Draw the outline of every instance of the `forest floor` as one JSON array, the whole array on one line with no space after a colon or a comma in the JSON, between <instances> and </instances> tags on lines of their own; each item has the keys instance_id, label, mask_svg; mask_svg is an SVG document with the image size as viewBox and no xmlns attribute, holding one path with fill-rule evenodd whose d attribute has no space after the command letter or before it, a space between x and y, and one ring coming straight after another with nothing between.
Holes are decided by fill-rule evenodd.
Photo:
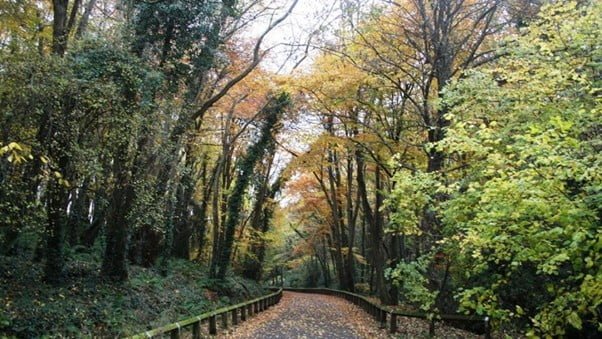
<instances>
[{"instance_id":1,"label":"forest floor","mask_svg":"<svg viewBox=\"0 0 602 339\"><path fill-rule=\"evenodd\" d=\"M57 287L46 284L43 280L43 265L24 255L0 256L0 338L63 337L122 337L158 327L221 307L257 297L266 293L257 283L232 276L224 283L218 283L207 278L207 269L198 263L181 260L168 261L161 271L170 273L163 275L157 268L129 267L129 281L118 284L107 282L100 278L100 254L94 252L68 253L64 285ZM340 298L325 295L285 292L279 304L220 335L225 338L388 338L392 336L360 308ZM395 337L410 338L428 338L428 322L420 319L400 318L398 322L399 332ZM448 326L437 325L436 338L477 338L477 335Z\"/></svg>"},{"instance_id":2,"label":"forest floor","mask_svg":"<svg viewBox=\"0 0 602 339\"><path fill-rule=\"evenodd\" d=\"M325 338L330 339L347 338L351 339L370 338L428 338L428 322L417 319L401 319L399 324L400 332L393 336L385 329L381 329L375 320L358 307L343 299L329 295L284 292L283 297L279 304L257 315L240 325L222 333L219 337L237 339L268 339ZM437 327L436 337L443 338L477 338L480 336L448 326Z\"/></svg>"},{"instance_id":3,"label":"forest floor","mask_svg":"<svg viewBox=\"0 0 602 339\"><path fill-rule=\"evenodd\" d=\"M223 306L254 298L265 293L257 283L230 276L225 284L217 284L207 278L206 270L200 264L181 260L170 260L163 271L170 272L164 276L158 270L129 266L129 281L119 284L106 282L99 278L100 262L96 256L82 253L68 257L65 283L58 288L42 282L43 265L23 256L0 256L0 338L10 337L27 338L44 336L51 337L121 337L164 325Z\"/></svg>"}]
</instances>

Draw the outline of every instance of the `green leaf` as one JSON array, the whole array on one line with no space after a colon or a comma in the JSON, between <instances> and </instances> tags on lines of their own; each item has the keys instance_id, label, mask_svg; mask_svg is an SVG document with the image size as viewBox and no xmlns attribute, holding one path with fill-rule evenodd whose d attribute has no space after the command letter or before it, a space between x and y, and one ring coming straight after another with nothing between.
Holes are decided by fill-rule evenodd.
<instances>
[{"instance_id":1,"label":"green leaf","mask_svg":"<svg viewBox=\"0 0 602 339\"><path fill-rule=\"evenodd\" d=\"M577 313L575 312L571 312L567 317L567 321L574 327L579 330L582 329L582 323L581 319Z\"/></svg>"}]
</instances>

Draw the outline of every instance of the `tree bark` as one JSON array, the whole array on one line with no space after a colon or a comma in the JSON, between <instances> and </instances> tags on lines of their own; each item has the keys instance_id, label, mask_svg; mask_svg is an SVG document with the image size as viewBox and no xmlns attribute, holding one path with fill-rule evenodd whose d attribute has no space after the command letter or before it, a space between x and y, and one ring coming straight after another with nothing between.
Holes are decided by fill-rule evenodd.
<instances>
[{"instance_id":1,"label":"tree bark","mask_svg":"<svg viewBox=\"0 0 602 339\"><path fill-rule=\"evenodd\" d=\"M109 216L107 218L107 225L106 244L101 273L104 277L114 281L125 281L128 277L126 262L127 237L128 227L127 212L130 211L132 201L134 197L134 191L130 181L131 181L130 171L126 168L128 154L126 146L120 147L118 153L114 161L115 186L111 195Z\"/></svg>"},{"instance_id":2,"label":"tree bark","mask_svg":"<svg viewBox=\"0 0 602 339\"><path fill-rule=\"evenodd\" d=\"M272 154L269 166L266 171L261 189L257 193L253 214L251 221L251 226L255 235L251 242L249 251L250 255L244 263L243 276L256 281L260 281L262 276L263 262L265 257L266 245L264 235L268 232L270 223L273 215L273 203L267 200L273 199L281 187L282 179L279 177L272 186L268 188L271 165L275 157Z\"/></svg>"},{"instance_id":3,"label":"tree bark","mask_svg":"<svg viewBox=\"0 0 602 339\"><path fill-rule=\"evenodd\" d=\"M384 269L386 265L383 249L384 231L384 219L381 210L384 198L382 194L381 173L380 168L377 164L375 174L375 198L374 219L373 226L371 230L372 243L374 262L373 260L375 270L374 275L376 289L382 303L386 305L391 305L393 301L387 287L384 275Z\"/></svg>"},{"instance_id":4,"label":"tree bark","mask_svg":"<svg viewBox=\"0 0 602 339\"><path fill-rule=\"evenodd\" d=\"M184 172L180 181L178 189L174 225L174 234L172 246L172 256L186 260L190 259L190 241L193 233L191 221L191 211L190 207L194 193L195 188L193 176L194 166L194 161L192 151L189 146L187 148L185 166ZM192 142L189 139L188 145Z\"/></svg>"},{"instance_id":5,"label":"tree bark","mask_svg":"<svg viewBox=\"0 0 602 339\"><path fill-rule=\"evenodd\" d=\"M224 227L224 243L217 258L218 262L217 264L218 270L216 278L222 280L225 278L230 262L235 230L239 220L245 191L249 183L253 171L256 164L264 155L266 148L269 144L274 142L273 135L276 131L277 125L284 110L289 106L290 102L289 95L283 93L277 97L271 98L263 109L266 116L264 124L262 127L259 140L248 148L247 152L241 159L237 166L237 174L236 183L228 200L227 209L227 218Z\"/></svg>"},{"instance_id":6,"label":"tree bark","mask_svg":"<svg viewBox=\"0 0 602 339\"><path fill-rule=\"evenodd\" d=\"M67 29L68 12L68 8L69 0L53 0L53 32L52 49L53 53L57 55L62 57L65 53L67 48L68 34Z\"/></svg>"},{"instance_id":7,"label":"tree bark","mask_svg":"<svg viewBox=\"0 0 602 339\"><path fill-rule=\"evenodd\" d=\"M95 5L96 5L97 0L89 0L85 7L85 8L84 12L78 24L76 31L75 36L77 39L81 39L85 34L86 33L90 17Z\"/></svg>"},{"instance_id":8,"label":"tree bark","mask_svg":"<svg viewBox=\"0 0 602 339\"><path fill-rule=\"evenodd\" d=\"M47 208L46 251L45 255L46 259L44 270L46 281L54 285L58 285L62 283L64 279L64 252L66 211L68 198L68 194L64 186L55 179L51 179L48 186L47 198L48 204ZM64 152L60 157L58 163L59 168L67 168L68 158Z\"/></svg>"}]
</instances>

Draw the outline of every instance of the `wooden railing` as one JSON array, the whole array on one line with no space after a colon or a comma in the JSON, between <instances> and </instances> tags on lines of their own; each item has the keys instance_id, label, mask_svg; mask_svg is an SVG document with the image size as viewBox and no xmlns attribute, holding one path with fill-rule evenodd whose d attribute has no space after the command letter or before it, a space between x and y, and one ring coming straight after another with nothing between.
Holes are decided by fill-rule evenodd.
<instances>
[{"instance_id":1,"label":"wooden railing","mask_svg":"<svg viewBox=\"0 0 602 339\"><path fill-rule=\"evenodd\" d=\"M491 339L491 329L488 317L471 316L456 314L446 314L438 315L431 320L427 313L411 312L405 312L391 309L391 308L379 305L360 295L349 292L338 290L323 288L284 288L285 291L309 293L317 293L337 296L345 299L360 307L375 318L381 325L384 329L388 325L390 333L396 333L398 330L398 318L404 317L408 317L426 319L432 321L458 321L476 323L482 324L485 339ZM434 335L434 333L429 334Z\"/></svg>"},{"instance_id":2,"label":"wooden railing","mask_svg":"<svg viewBox=\"0 0 602 339\"><path fill-rule=\"evenodd\" d=\"M242 303L222 308L193 317L155 329L140 333L131 337L133 339L150 338L168 333L172 339L180 338L186 332L191 332L194 339L201 338L202 326L204 323L208 323L208 332L211 336L217 334L218 324L218 317L221 317L221 327L225 329L229 323L229 318L231 319L230 323L234 326L243 321L254 314L261 312L278 303L282 296L282 288L270 294Z\"/></svg>"}]
</instances>

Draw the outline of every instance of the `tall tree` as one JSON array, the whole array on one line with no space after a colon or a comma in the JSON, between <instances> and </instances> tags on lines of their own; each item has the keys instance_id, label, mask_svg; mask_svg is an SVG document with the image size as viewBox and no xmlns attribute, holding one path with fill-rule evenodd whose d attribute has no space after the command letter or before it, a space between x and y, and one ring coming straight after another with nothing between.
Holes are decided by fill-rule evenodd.
<instances>
[{"instance_id":1,"label":"tall tree","mask_svg":"<svg viewBox=\"0 0 602 339\"><path fill-rule=\"evenodd\" d=\"M212 259L212 275L219 279L224 279L230 263L235 230L239 223L240 219L240 212L243 202L245 192L247 188L256 164L260 161L265 154L266 150L273 148L274 136L279 127L279 122L284 112L290 105L290 96L284 92L270 99L262 111L265 116L259 135L258 140L249 147L246 153L238 162L236 166L237 170L236 182L229 198L228 198L226 223L224 226L225 231L224 238L224 242L220 251L217 256Z\"/></svg>"}]
</instances>

